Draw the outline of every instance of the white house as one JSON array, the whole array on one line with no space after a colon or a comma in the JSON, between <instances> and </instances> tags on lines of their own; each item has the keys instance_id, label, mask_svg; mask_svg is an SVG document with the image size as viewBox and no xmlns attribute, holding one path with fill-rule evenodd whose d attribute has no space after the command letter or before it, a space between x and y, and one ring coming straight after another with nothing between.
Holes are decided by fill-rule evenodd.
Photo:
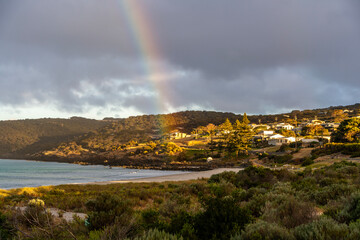
<instances>
[{"instance_id":1,"label":"white house","mask_svg":"<svg viewBox=\"0 0 360 240\"><path fill-rule=\"evenodd\" d=\"M296 141L295 137L284 137L280 138L274 138L269 140L268 143L270 145L276 146L284 144L288 144Z\"/></svg>"},{"instance_id":2,"label":"white house","mask_svg":"<svg viewBox=\"0 0 360 240\"><path fill-rule=\"evenodd\" d=\"M274 135L274 131L270 130L264 130L259 132L255 135L262 137L267 137L271 135Z\"/></svg>"},{"instance_id":3,"label":"white house","mask_svg":"<svg viewBox=\"0 0 360 240\"><path fill-rule=\"evenodd\" d=\"M177 139L181 139L187 137L187 134L186 133L182 133L178 131L171 131L173 132L169 133L169 139L172 140Z\"/></svg>"},{"instance_id":4,"label":"white house","mask_svg":"<svg viewBox=\"0 0 360 240\"><path fill-rule=\"evenodd\" d=\"M284 138L284 136L280 134L272 134L274 135L270 135L269 138L270 139L277 139Z\"/></svg>"},{"instance_id":5,"label":"white house","mask_svg":"<svg viewBox=\"0 0 360 240\"><path fill-rule=\"evenodd\" d=\"M317 139L305 139L305 138L300 141L303 143L313 143L314 142L319 143L319 140Z\"/></svg>"},{"instance_id":6,"label":"white house","mask_svg":"<svg viewBox=\"0 0 360 240\"><path fill-rule=\"evenodd\" d=\"M281 124L276 125L276 129L280 129L291 130L295 127L293 125L281 123Z\"/></svg>"}]
</instances>

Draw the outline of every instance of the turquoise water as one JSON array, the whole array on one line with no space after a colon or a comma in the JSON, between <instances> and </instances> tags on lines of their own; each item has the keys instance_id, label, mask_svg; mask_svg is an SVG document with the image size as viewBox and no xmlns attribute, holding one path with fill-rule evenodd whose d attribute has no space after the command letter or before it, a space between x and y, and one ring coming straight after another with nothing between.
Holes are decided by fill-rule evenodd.
<instances>
[{"instance_id":1,"label":"turquoise water","mask_svg":"<svg viewBox=\"0 0 360 240\"><path fill-rule=\"evenodd\" d=\"M184 172L178 171L145 170L132 169L128 169L117 167L113 167L112 169L99 165L86 165L88 166L74 164L50 162L44 162L21 160L4 160L0 159L0 189L6 189L26 187L34 187L48 185L55 185L71 183L81 183L103 181L124 180L148 177L154 177L182 173Z\"/></svg>"}]
</instances>

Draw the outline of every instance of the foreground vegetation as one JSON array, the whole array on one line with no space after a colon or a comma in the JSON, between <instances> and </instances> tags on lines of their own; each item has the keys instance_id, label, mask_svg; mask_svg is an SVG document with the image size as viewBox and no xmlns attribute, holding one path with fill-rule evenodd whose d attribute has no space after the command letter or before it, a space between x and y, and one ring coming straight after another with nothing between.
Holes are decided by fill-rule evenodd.
<instances>
[{"instance_id":1,"label":"foreground vegetation","mask_svg":"<svg viewBox=\"0 0 360 240\"><path fill-rule=\"evenodd\" d=\"M341 162L316 170L306 169L301 172L293 172L286 170L272 170L263 168L249 167L237 173L227 172L213 176L209 179L185 182L116 184L106 185L69 185L1 191L0 239L360 239L360 164ZM82 212L89 215L85 220L78 218L70 222L54 217L44 209L54 207L62 211Z\"/></svg>"}]
</instances>

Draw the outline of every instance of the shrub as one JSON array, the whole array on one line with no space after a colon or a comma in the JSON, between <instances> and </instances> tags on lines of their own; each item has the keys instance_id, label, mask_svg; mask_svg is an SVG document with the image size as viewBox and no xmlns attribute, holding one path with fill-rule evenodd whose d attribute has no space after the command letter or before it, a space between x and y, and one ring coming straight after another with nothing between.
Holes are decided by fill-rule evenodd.
<instances>
[{"instance_id":1,"label":"shrub","mask_svg":"<svg viewBox=\"0 0 360 240\"><path fill-rule=\"evenodd\" d=\"M231 238L231 240L254 240L252 239L261 240L290 240L295 239L292 233L287 229L274 223L269 223L265 221L260 220L255 223L247 225L245 229L241 232L242 233Z\"/></svg>"},{"instance_id":2,"label":"shrub","mask_svg":"<svg viewBox=\"0 0 360 240\"><path fill-rule=\"evenodd\" d=\"M338 219L339 221L348 223L356 221L359 219L360 219L360 192L355 192L357 193L353 193L345 204L344 208L342 209L338 215Z\"/></svg>"},{"instance_id":3,"label":"shrub","mask_svg":"<svg viewBox=\"0 0 360 240\"><path fill-rule=\"evenodd\" d=\"M4 214L0 212L0 239L10 239L12 230L13 230L7 218Z\"/></svg>"},{"instance_id":4,"label":"shrub","mask_svg":"<svg viewBox=\"0 0 360 240\"><path fill-rule=\"evenodd\" d=\"M313 164L314 162L315 161L311 158L308 157L306 158L305 159L302 163L301 165L303 166L307 166Z\"/></svg>"},{"instance_id":5,"label":"shrub","mask_svg":"<svg viewBox=\"0 0 360 240\"><path fill-rule=\"evenodd\" d=\"M205 200L203 206L204 204L205 211L200 213L195 216L195 220L194 227L197 235L199 239L229 239L233 235L243 229L246 224L250 222L252 218L249 210L239 207L236 202L232 197L227 197L223 198L210 198Z\"/></svg>"},{"instance_id":6,"label":"shrub","mask_svg":"<svg viewBox=\"0 0 360 240\"><path fill-rule=\"evenodd\" d=\"M165 229L165 224L164 222L160 220L160 212L154 209L146 209L141 213L142 221L142 225L144 228L145 229L149 229L154 228L161 229L161 230Z\"/></svg>"},{"instance_id":7,"label":"shrub","mask_svg":"<svg viewBox=\"0 0 360 240\"><path fill-rule=\"evenodd\" d=\"M261 186L265 187L269 187L277 181L275 174L276 171L272 171L268 169L261 167L257 167L251 166L244 169L244 170L237 173L235 185L239 187L242 187L246 189L253 187Z\"/></svg>"},{"instance_id":8,"label":"shrub","mask_svg":"<svg viewBox=\"0 0 360 240\"><path fill-rule=\"evenodd\" d=\"M128 202L121 200L115 196L111 195L107 193L104 193L100 195L95 199L91 200L85 203L87 208L90 212L88 216L89 227L92 231L92 229L100 229L106 226L113 224L115 221L122 222L125 224L130 220L129 216L131 212L131 209Z\"/></svg>"},{"instance_id":9,"label":"shrub","mask_svg":"<svg viewBox=\"0 0 360 240\"><path fill-rule=\"evenodd\" d=\"M273 160L276 163L282 164L284 163L288 163L291 159L292 161L293 156L291 154L288 154L284 155L269 155L269 159Z\"/></svg>"},{"instance_id":10,"label":"shrub","mask_svg":"<svg viewBox=\"0 0 360 240\"><path fill-rule=\"evenodd\" d=\"M350 240L356 240L360 239L360 220L357 220L357 221L350 224L349 226L349 230L350 232L347 239Z\"/></svg>"},{"instance_id":11,"label":"shrub","mask_svg":"<svg viewBox=\"0 0 360 240\"><path fill-rule=\"evenodd\" d=\"M212 175L208 181L208 183L220 183L222 181L229 182L233 184L237 183L236 182L236 176L237 176L235 172L229 171L225 171L225 172L217 174Z\"/></svg>"},{"instance_id":12,"label":"shrub","mask_svg":"<svg viewBox=\"0 0 360 240\"><path fill-rule=\"evenodd\" d=\"M276 194L271 201L266 202L264 210L263 219L269 222L273 222L288 228L293 228L299 225L312 221L316 216L316 212L314 206L310 203L300 201L291 195L285 194Z\"/></svg>"},{"instance_id":13,"label":"shrub","mask_svg":"<svg viewBox=\"0 0 360 240\"><path fill-rule=\"evenodd\" d=\"M151 229L140 236L133 239L134 240L183 240L183 238L182 237L178 237L175 235L170 234L163 231L160 231L156 229ZM129 240L131 239L126 239Z\"/></svg>"},{"instance_id":14,"label":"shrub","mask_svg":"<svg viewBox=\"0 0 360 240\"><path fill-rule=\"evenodd\" d=\"M347 235L349 234L349 230L347 224L340 224L330 218L326 217L323 217L310 223L306 224L296 227L294 231L294 235L298 240L319 239L338 239L336 240L346 239Z\"/></svg>"}]
</instances>

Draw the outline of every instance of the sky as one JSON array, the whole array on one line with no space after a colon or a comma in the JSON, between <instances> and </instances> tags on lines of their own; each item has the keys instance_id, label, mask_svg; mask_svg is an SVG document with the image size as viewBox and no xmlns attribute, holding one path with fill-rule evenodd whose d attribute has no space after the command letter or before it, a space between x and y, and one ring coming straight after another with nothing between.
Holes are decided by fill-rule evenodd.
<instances>
[{"instance_id":1,"label":"sky","mask_svg":"<svg viewBox=\"0 0 360 240\"><path fill-rule=\"evenodd\" d=\"M287 112L296 109L309 109L358 103L360 94L360 1L356 0L195 0L25 0L0 0L0 120L51 117L64 117L79 116L98 119L106 117L127 117L132 115L165 113L188 110L211 110L236 113L263 114Z\"/></svg>"}]
</instances>

